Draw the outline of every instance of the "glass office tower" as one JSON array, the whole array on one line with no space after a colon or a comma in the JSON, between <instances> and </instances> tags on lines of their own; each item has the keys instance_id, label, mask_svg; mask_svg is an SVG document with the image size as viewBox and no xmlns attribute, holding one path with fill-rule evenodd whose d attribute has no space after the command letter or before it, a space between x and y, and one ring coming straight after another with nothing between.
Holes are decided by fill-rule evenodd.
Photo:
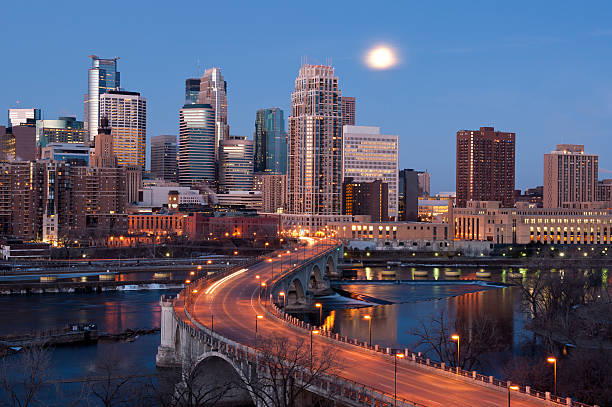
<instances>
[{"instance_id":1,"label":"glass office tower","mask_svg":"<svg viewBox=\"0 0 612 407\"><path fill-rule=\"evenodd\" d=\"M198 78L190 78L186 79L185 86L185 104L198 104L198 98L200 90L200 82L202 81Z\"/></svg>"},{"instance_id":2,"label":"glass office tower","mask_svg":"<svg viewBox=\"0 0 612 407\"><path fill-rule=\"evenodd\" d=\"M254 141L255 145L254 172L259 173L286 174L287 168L287 135L285 131L284 116L283 110L279 108L258 109L256 115Z\"/></svg>"},{"instance_id":3,"label":"glass office tower","mask_svg":"<svg viewBox=\"0 0 612 407\"><path fill-rule=\"evenodd\" d=\"M88 134L87 140L93 140L98 131L100 117L99 110L99 96L111 90L118 90L120 87L120 74L117 70L117 62L119 58L106 59L100 58L95 55L89 55L92 60L92 65L88 72L88 92L85 96L84 106L85 110L84 119Z\"/></svg>"},{"instance_id":4,"label":"glass office tower","mask_svg":"<svg viewBox=\"0 0 612 407\"><path fill-rule=\"evenodd\" d=\"M185 186L189 186L200 181L204 181L212 186L215 182L215 112L210 104L186 104L180 111L180 127L178 160L179 176L179 184Z\"/></svg>"},{"instance_id":5,"label":"glass office tower","mask_svg":"<svg viewBox=\"0 0 612 407\"><path fill-rule=\"evenodd\" d=\"M221 192L242 191L247 191L252 190L253 184L253 141L239 136L230 136L230 140L222 140L219 152L219 188Z\"/></svg>"}]
</instances>

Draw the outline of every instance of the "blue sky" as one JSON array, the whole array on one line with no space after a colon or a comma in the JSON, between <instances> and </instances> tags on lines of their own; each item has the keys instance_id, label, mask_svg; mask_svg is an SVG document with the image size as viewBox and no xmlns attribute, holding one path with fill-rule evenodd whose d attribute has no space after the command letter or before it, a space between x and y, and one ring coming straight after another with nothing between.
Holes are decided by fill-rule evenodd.
<instances>
[{"instance_id":1,"label":"blue sky","mask_svg":"<svg viewBox=\"0 0 612 407\"><path fill-rule=\"evenodd\" d=\"M228 83L230 133L252 137L256 109L278 105L289 114L290 96L302 55L317 64L332 59L344 95L357 97L357 124L380 126L383 133L400 135L400 165L404 168L428 169L432 175L432 191L455 190L455 131L488 126L517 133L517 187L524 188L542 184L542 155L559 143L584 143L587 151L600 154L600 167L612 171L612 3L603 1L576 2L568 1L459 2L255 1L177 1L173 2L115 1L107 0L102 2L66 1L10 2L2 6L3 22L0 26L0 40L4 56L0 71L0 109L5 111L19 100L21 107L41 107L46 118L75 113L82 120L90 53L105 57L120 56L119 68L124 89L139 91L148 99L148 136L178 133L178 111L184 100L184 80L197 74L198 60L201 67L220 66ZM379 43L391 44L402 53L402 65L387 71L372 71L365 67L361 58L368 48ZM612 174L602 171L599 178L612 178Z\"/></svg>"}]
</instances>

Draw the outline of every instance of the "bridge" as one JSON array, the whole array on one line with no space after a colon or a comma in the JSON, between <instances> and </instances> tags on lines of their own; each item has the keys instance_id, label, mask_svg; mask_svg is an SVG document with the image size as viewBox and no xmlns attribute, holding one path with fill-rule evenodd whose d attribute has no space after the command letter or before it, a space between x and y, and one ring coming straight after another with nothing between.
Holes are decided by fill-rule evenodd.
<instances>
[{"instance_id":1,"label":"bridge","mask_svg":"<svg viewBox=\"0 0 612 407\"><path fill-rule=\"evenodd\" d=\"M272 402L274 386L268 385L265 401L252 383L266 383L265 379L274 376L259 345L264 338L284 337L288 348L295 343L306 344L312 354L325 355L329 350L343 362L339 369L315 375L312 361L291 371L292 386L301 386L309 396L332 400L335 405L356 406L396 406L409 407L468 406L506 406L511 396L513 406L587 406L572 400L533 390L528 386L512 386L493 377L449 367L422 357L405 349L400 351L358 341L305 323L287 314L285 310L307 310L313 308L313 295L329 288L328 278L335 273L344 248L339 241L320 239L305 245L259 257L211 276L194 282L174 299L161 298L161 343L158 349L157 366L179 366L197 377L198 385L221 386L225 383L247 383L242 387L234 387L223 398L228 405L278 405ZM302 397L300 405L313 405L312 399Z\"/></svg>"}]
</instances>

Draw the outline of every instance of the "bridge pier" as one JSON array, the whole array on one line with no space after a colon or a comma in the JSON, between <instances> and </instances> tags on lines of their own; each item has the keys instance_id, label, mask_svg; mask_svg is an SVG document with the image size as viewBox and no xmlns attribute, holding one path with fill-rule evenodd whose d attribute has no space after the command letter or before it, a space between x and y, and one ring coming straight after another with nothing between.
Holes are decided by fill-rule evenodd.
<instances>
[{"instance_id":1,"label":"bridge pier","mask_svg":"<svg viewBox=\"0 0 612 407\"><path fill-rule=\"evenodd\" d=\"M180 358L177 356L176 341L177 324L175 319L173 305L173 300L163 295L160 301L161 311L160 323L161 329L161 339L156 356L156 366L163 368L172 368L180 366Z\"/></svg>"}]
</instances>

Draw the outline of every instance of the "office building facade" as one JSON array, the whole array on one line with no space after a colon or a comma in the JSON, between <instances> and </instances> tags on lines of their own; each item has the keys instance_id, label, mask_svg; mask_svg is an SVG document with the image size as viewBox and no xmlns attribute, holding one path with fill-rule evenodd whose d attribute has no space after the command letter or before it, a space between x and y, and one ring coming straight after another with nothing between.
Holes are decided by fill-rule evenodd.
<instances>
[{"instance_id":1,"label":"office building facade","mask_svg":"<svg viewBox=\"0 0 612 407\"><path fill-rule=\"evenodd\" d=\"M343 182L343 214L355 216L362 215L369 216L371 221L376 222L389 221L388 210L388 185L380 180L361 182L357 182L349 178L345 178Z\"/></svg>"},{"instance_id":2,"label":"office building facade","mask_svg":"<svg viewBox=\"0 0 612 407\"><path fill-rule=\"evenodd\" d=\"M418 179L419 197L429 197L431 193L431 186L430 188L431 177L429 173L425 171L419 171L418 174Z\"/></svg>"},{"instance_id":3,"label":"office building facade","mask_svg":"<svg viewBox=\"0 0 612 407\"><path fill-rule=\"evenodd\" d=\"M187 78L185 84L185 104L197 104L200 91L200 84L201 80L198 78Z\"/></svg>"},{"instance_id":4,"label":"office building facade","mask_svg":"<svg viewBox=\"0 0 612 407\"><path fill-rule=\"evenodd\" d=\"M495 131L493 127L482 127L478 130L461 130L457 132L456 167L456 181L457 203L458 207L465 207L467 201L501 201L504 207L512 207L515 182L515 133Z\"/></svg>"},{"instance_id":5,"label":"office building facade","mask_svg":"<svg viewBox=\"0 0 612 407\"><path fill-rule=\"evenodd\" d=\"M303 64L295 81L295 89L291 96L291 115L289 119L288 144L288 211L293 214L326 215L341 215L342 165L342 131L341 92L338 79L335 75L333 66Z\"/></svg>"},{"instance_id":6,"label":"office building facade","mask_svg":"<svg viewBox=\"0 0 612 407\"><path fill-rule=\"evenodd\" d=\"M404 169L399 172L398 188L399 192L398 207L399 205L399 213L398 220L405 221L418 221L418 208L419 186L418 172L412 169Z\"/></svg>"},{"instance_id":7,"label":"office building facade","mask_svg":"<svg viewBox=\"0 0 612 407\"><path fill-rule=\"evenodd\" d=\"M100 96L110 90L118 90L120 87L120 74L117 70L117 62L119 58L105 59L91 54L92 65L88 72L88 92L85 96L84 105L84 114L85 126L88 131L88 138L84 141L92 141L97 134L100 118L100 111L99 106Z\"/></svg>"},{"instance_id":8,"label":"office building facade","mask_svg":"<svg viewBox=\"0 0 612 407\"><path fill-rule=\"evenodd\" d=\"M253 141L245 139L247 137L230 136L230 138L221 142L219 149L219 192L242 191L248 191L252 190L253 182Z\"/></svg>"},{"instance_id":9,"label":"office building facade","mask_svg":"<svg viewBox=\"0 0 612 407\"><path fill-rule=\"evenodd\" d=\"M60 117L56 120L36 120L36 146L43 147L50 143L83 143L88 136L82 121L76 120L76 117Z\"/></svg>"},{"instance_id":10,"label":"office building facade","mask_svg":"<svg viewBox=\"0 0 612 407\"><path fill-rule=\"evenodd\" d=\"M41 149L41 159L47 161L63 162L75 166L89 166L90 162L90 148L87 144L65 143L49 143Z\"/></svg>"},{"instance_id":11,"label":"office building facade","mask_svg":"<svg viewBox=\"0 0 612 407\"><path fill-rule=\"evenodd\" d=\"M36 108L12 108L8 110L8 120L7 124L9 128L10 127L24 125L30 120L30 122L35 122L41 119L41 110Z\"/></svg>"},{"instance_id":12,"label":"office building facade","mask_svg":"<svg viewBox=\"0 0 612 407\"><path fill-rule=\"evenodd\" d=\"M545 208L558 208L577 203L597 201L596 191L598 179L598 155L584 153L584 145L561 144L556 146L556 150L544 155L544 177L543 204Z\"/></svg>"},{"instance_id":13,"label":"office building facade","mask_svg":"<svg viewBox=\"0 0 612 407\"><path fill-rule=\"evenodd\" d=\"M205 182L213 186L215 182L215 112L211 105L207 104L190 104L184 105L180 112L180 129L178 158L179 180L180 185L189 186L198 182Z\"/></svg>"},{"instance_id":14,"label":"office building facade","mask_svg":"<svg viewBox=\"0 0 612 407\"><path fill-rule=\"evenodd\" d=\"M356 101L355 97L343 96L341 101L342 119L342 126L349 125L354 126L355 124Z\"/></svg>"},{"instance_id":15,"label":"office building facade","mask_svg":"<svg viewBox=\"0 0 612 407\"><path fill-rule=\"evenodd\" d=\"M137 92L131 92L110 90L100 96L100 115L107 118L112 131L114 153L120 166L138 166L144 169L146 161L146 119L147 101Z\"/></svg>"},{"instance_id":16,"label":"office building facade","mask_svg":"<svg viewBox=\"0 0 612 407\"><path fill-rule=\"evenodd\" d=\"M287 192L287 176L284 174L260 174L261 180L262 212L266 213L274 213L283 212L286 206Z\"/></svg>"},{"instance_id":17,"label":"office building facade","mask_svg":"<svg viewBox=\"0 0 612 407\"><path fill-rule=\"evenodd\" d=\"M367 126L344 126L342 138L342 171L344 179L351 178L357 182L380 180L388 185L388 216L393 219L397 219L398 213L398 163L399 137L395 135L381 135L379 127Z\"/></svg>"},{"instance_id":18,"label":"office building facade","mask_svg":"<svg viewBox=\"0 0 612 407\"><path fill-rule=\"evenodd\" d=\"M212 107L215 114L215 158L217 159L218 151L221 141L229 138L228 112L227 91L227 82L225 81L220 68L213 67L205 71L200 82L200 90L198 98L198 104L208 104Z\"/></svg>"},{"instance_id":19,"label":"office building facade","mask_svg":"<svg viewBox=\"0 0 612 407\"><path fill-rule=\"evenodd\" d=\"M259 173L287 174L287 136L285 129L284 113L282 109L278 108L259 109L256 114L254 140L255 149L254 154L254 172Z\"/></svg>"},{"instance_id":20,"label":"office building facade","mask_svg":"<svg viewBox=\"0 0 612 407\"><path fill-rule=\"evenodd\" d=\"M150 157L151 161L151 172L158 178L174 182L178 182L178 165L177 156L178 152L177 137L173 135L160 135L151 138L151 153Z\"/></svg>"}]
</instances>

